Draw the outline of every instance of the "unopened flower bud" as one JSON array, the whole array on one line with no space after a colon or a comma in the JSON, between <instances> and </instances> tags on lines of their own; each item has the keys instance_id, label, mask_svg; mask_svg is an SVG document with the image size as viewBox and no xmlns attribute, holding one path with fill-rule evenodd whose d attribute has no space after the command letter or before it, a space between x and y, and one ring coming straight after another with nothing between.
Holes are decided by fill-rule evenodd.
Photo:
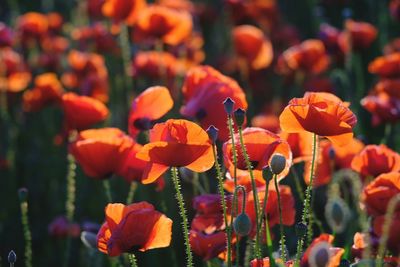
<instances>
[{"instance_id":1,"label":"unopened flower bud","mask_svg":"<svg viewBox=\"0 0 400 267\"><path fill-rule=\"evenodd\" d=\"M18 190L18 194L20 202L26 202L28 197L28 189L26 188L21 188Z\"/></svg>"},{"instance_id":2,"label":"unopened flower bud","mask_svg":"<svg viewBox=\"0 0 400 267\"><path fill-rule=\"evenodd\" d=\"M236 122L239 127L243 126L245 119L246 115L246 111L243 109L239 108L234 111L234 115Z\"/></svg>"},{"instance_id":3,"label":"unopened flower bud","mask_svg":"<svg viewBox=\"0 0 400 267\"><path fill-rule=\"evenodd\" d=\"M17 261L17 257L15 252L12 250L11 250L8 255L8 263L13 264Z\"/></svg>"},{"instance_id":4,"label":"unopened flower bud","mask_svg":"<svg viewBox=\"0 0 400 267\"><path fill-rule=\"evenodd\" d=\"M229 97L227 98L226 98L224 102L223 101L225 112L229 115L231 115L233 112L235 102Z\"/></svg>"},{"instance_id":5,"label":"unopened flower bud","mask_svg":"<svg viewBox=\"0 0 400 267\"><path fill-rule=\"evenodd\" d=\"M233 227L236 234L240 236L246 236L250 233L251 229L251 225L252 225L251 221L249 217L246 213L242 212L242 213L238 215L235 219L233 223Z\"/></svg>"},{"instance_id":6,"label":"unopened flower bud","mask_svg":"<svg viewBox=\"0 0 400 267\"><path fill-rule=\"evenodd\" d=\"M333 230L338 233L342 233L346 228L348 222L350 218L350 210L346 202L342 199L338 197L334 197L330 199L329 199L326 205L325 210L325 216L329 225L332 229Z\"/></svg>"},{"instance_id":7,"label":"unopened flower bud","mask_svg":"<svg viewBox=\"0 0 400 267\"><path fill-rule=\"evenodd\" d=\"M328 242L319 242L313 246L310 252L308 262L310 266L311 267L327 267L330 260L331 254L330 250L331 246Z\"/></svg>"},{"instance_id":8,"label":"unopened flower bud","mask_svg":"<svg viewBox=\"0 0 400 267\"><path fill-rule=\"evenodd\" d=\"M302 238L306 235L307 231L307 225L301 222L300 222L295 225L295 231L298 238Z\"/></svg>"},{"instance_id":9,"label":"unopened flower bud","mask_svg":"<svg viewBox=\"0 0 400 267\"><path fill-rule=\"evenodd\" d=\"M262 176L263 178L267 183L271 181L272 177L272 173L269 167L264 167L262 170Z\"/></svg>"},{"instance_id":10,"label":"unopened flower bud","mask_svg":"<svg viewBox=\"0 0 400 267\"><path fill-rule=\"evenodd\" d=\"M270 162L270 167L273 174L278 175L285 169L286 165L286 158L281 154L277 153L273 155Z\"/></svg>"},{"instance_id":11,"label":"unopened flower bud","mask_svg":"<svg viewBox=\"0 0 400 267\"><path fill-rule=\"evenodd\" d=\"M210 125L206 131L209 137L213 143L214 144L215 144L218 138L218 133L219 131L215 126L211 125L211 127Z\"/></svg>"}]
</instances>

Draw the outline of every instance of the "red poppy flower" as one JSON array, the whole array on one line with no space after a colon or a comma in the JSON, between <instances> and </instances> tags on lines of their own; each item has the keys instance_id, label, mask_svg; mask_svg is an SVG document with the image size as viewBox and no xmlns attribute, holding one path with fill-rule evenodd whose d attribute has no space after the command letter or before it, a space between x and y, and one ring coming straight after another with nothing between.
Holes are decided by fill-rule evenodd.
<instances>
[{"instance_id":1,"label":"red poppy flower","mask_svg":"<svg viewBox=\"0 0 400 267\"><path fill-rule=\"evenodd\" d=\"M163 173L167 171L169 167L185 167L195 172L202 172L206 171L212 167L214 162L211 143L207 134L201 127L194 123L186 120L179 120L171 119L163 123L156 124L150 131L149 137L150 143L146 144L143 148L137 155L138 158L148 162L143 175L142 183L147 184L156 181Z\"/></svg>"},{"instance_id":2,"label":"red poppy flower","mask_svg":"<svg viewBox=\"0 0 400 267\"><path fill-rule=\"evenodd\" d=\"M1 22L0 23L0 48L4 47L8 47L12 45L13 41L13 31L5 24Z\"/></svg>"},{"instance_id":3,"label":"red poppy flower","mask_svg":"<svg viewBox=\"0 0 400 267\"><path fill-rule=\"evenodd\" d=\"M328 51L332 54L336 54L339 50L338 40L340 33L340 31L336 28L326 23L322 23L320 26L318 35L319 39L323 42Z\"/></svg>"},{"instance_id":4,"label":"red poppy flower","mask_svg":"<svg viewBox=\"0 0 400 267\"><path fill-rule=\"evenodd\" d=\"M33 12L28 12L18 17L17 22L17 32L19 33L21 41L25 46L30 45L31 40L38 40L48 33L49 25L48 19L46 15L41 13Z\"/></svg>"},{"instance_id":5,"label":"red poppy flower","mask_svg":"<svg viewBox=\"0 0 400 267\"><path fill-rule=\"evenodd\" d=\"M168 89L165 87L159 86L155 86L149 88L144 91L134 99L131 108L128 125L130 136L135 137L142 130L146 130L150 129L154 121L161 118L163 116L173 107L173 100Z\"/></svg>"},{"instance_id":6,"label":"red poppy flower","mask_svg":"<svg viewBox=\"0 0 400 267\"><path fill-rule=\"evenodd\" d=\"M293 46L286 50L280 57L278 61L278 68L281 72L285 74L289 74L297 71L301 71L307 74L318 74L324 71L328 68L329 62L329 58L326 53L324 44L319 40L310 39L305 41L298 45Z\"/></svg>"},{"instance_id":7,"label":"red poppy flower","mask_svg":"<svg viewBox=\"0 0 400 267\"><path fill-rule=\"evenodd\" d=\"M301 267L306 267L310 266L309 263L309 257L312 256L312 250L316 248L320 244L324 242L329 244L333 244L334 237L332 235L326 234L321 234L319 237L315 238L307 249L304 253L302 258L300 264ZM333 247L329 247L330 254L330 258L329 263L325 266L330 267L338 267L340 264L341 257L342 257L345 251L344 249L340 248Z\"/></svg>"},{"instance_id":8,"label":"red poppy flower","mask_svg":"<svg viewBox=\"0 0 400 267\"><path fill-rule=\"evenodd\" d=\"M398 211L393 214L393 216L389 219L391 219L391 223L389 227L389 233L387 243L387 247L394 255L398 255L400 251L400 233L399 229L400 225L400 215L399 211ZM385 215L381 215L373 219L373 230L376 235L380 238L383 234L383 229L385 221ZM395 264L387 266L398 266L400 260L396 258L385 258L385 263L388 262L392 262Z\"/></svg>"},{"instance_id":9,"label":"red poppy flower","mask_svg":"<svg viewBox=\"0 0 400 267\"><path fill-rule=\"evenodd\" d=\"M397 20L400 20L400 1L398 0L391 0L389 4L389 10L392 17Z\"/></svg>"},{"instance_id":10,"label":"red poppy flower","mask_svg":"<svg viewBox=\"0 0 400 267\"><path fill-rule=\"evenodd\" d=\"M118 203L108 204L105 210L105 221L97 235L97 244L99 251L112 256L118 256L123 253L137 249L141 251L145 251L150 249L167 247L170 245L171 237L172 220L154 209L153 205L146 202L139 202L127 206Z\"/></svg>"},{"instance_id":11,"label":"red poppy flower","mask_svg":"<svg viewBox=\"0 0 400 267\"><path fill-rule=\"evenodd\" d=\"M73 93L67 93L62 96L62 103L66 124L68 129L79 129L77 130L85 129L97 123L105 120L108 116L109 112L106 106L101 102L93 98L85 96L80 96Z\"/></svg>"},{"instance_id":12,"label":"red poppy flower","mask_svg":"<svg viewBox=\"0 0 400 267\"><path fill-rule=\"evenodd\" d=\"M247 62L250 68L256 70L266 68L271 64L273 57L273 52L272 45L269 39L266 38L261 30L253 26L249 25L242 25L234 28L232 32L234 45L238 56Z\"/></svg>"},{"instance_id":13,"label":"red poppy flower","mask_svg":"<svg viewBox=\"0 0 400 267\"><path fill-rule=\"evenodd\" d=\"M378 75L382 77L389 78L393 78L400 77L400 51L399 53L395 53L375 58L368 66L368 70L370 73Z\"/></svg>"},{"instance_id":14,"label":"red poppy flower","mask_svg":"<svg viewBox=\"0 0 400 267\"><path fill-rule=\"evenodd\" d=\"M348 19L345 23L345 30L339 35L338 42L343 52L347 53L351 51L351 49L358 50L364 49L368 48L377 37L377 29L372 24L365 22L358 22Z\"/></svg>"},{"instance_id":15,"label":"red poppy flower","mask_svg":"<svg viewBox=\"0 0 400 267\"><path fill-rule=\"evenodd\" d=\"M364 188L363 195L363 200L365 204L368 214L375 216L385 215L389 201L396 195L400 193L400 172L391 172L389 173L385 173L380 175L376 178ZM400 212L400 205L397 205L396 212Z\"/></svg>"},{"instance_id":16,"label":"red poppy flower","mask_svg":"<svg viewBox=\"0 0 400 267\"><path fill-rule=\"evenodd\" d=\"M280 125L282 130L289 133L293 133L307 131L327 138L334 144L339 146L347 144L352 140L353 134L353 128L357 121L356 117L346 105L335 96L328 93L306 93L303 98L295 98L291 100L280 116Z\"/></svg>"},{"instance_id":17,"label":"red poppy flower","mask_svg":"<svg viewBox=\"0 0 400 267\"><path fill-rule=\"evenodd\" d=\"M205 261L209 260L218 256L226 250L226 233L223 231L216 232L211 234L205 234L199 231L195 231L191 230L189 235L189 239L191 247L194 253L200 257Z\"/></svg>"},{"instance_id":18,"label":"red poppy flower","mask_svg":"<svg viewBox=\"0 0 400 267\"><path fill-rule=\"evenodd\" d=\"M22 56L10 48L2 48L0 51L0 62L2 62L3 74L0 78L0 91L5 91L15 93L25 90L31 80L31 73L29 72L25 63L23 60Z\"/></svg>"},{"instance_id":19,"label":"red poppy flower","mask_svg":"<svg viewBox=\"0 0 400 267\"><path fill-rule=\"evenodd\" d=\"M353 159L351 163L351 168L357 172L365 179L369 176L372 177L376 177L381 174L391 172L400 172L400 155L384 145L368 145L357 155Z\"/></svg>"},{"instance_id":20,"label":"red poppy flower","mask_svg":"<svg viewBox=\"0 0 400 267\"><path fill-rule=\"evenodd\" d=\"M68 236L73 237L75 238L80 236L81 230L79 224L70 222L65 216L58 216L49 224L48 229L49 235L53 236L51 237L64 238Z\"/></svg>"},{"instance_id":21,"label":"red poppy flower","mask_svg":"<svg viewBox=\"0 0 400 267\"><path fill-rule=\"evenodd\" d=\"M189 12L175 10L164 6L156 5L152 5L142 11L138 19L133 33L133 37L136 42L142 42L147 40L152 41L157 40L161 40L166 44L174 46L181 43L191 35L193 26L192 18Z\"/></svg>"},{"instance_id":22,"label":"red poppy flower","mask_svg":"<svg viewBox=\"0 0 400 267\"><path fill-rule=\"evenodd\" d=\"M321 186L327 184L331 181L332 176L335 171L341 169L350 169L352 160L364 147L364 144L360 141L356 139L352 139L349 143L343 146L336 146L332 144L329 140L322 140L319 144L319 148L320 150L315 169L313 184L316 187ZM309 183L310 174L311 168L311 160L306 161L304 168L304 179L307 185Z\"/></svg>"},{"instance_id":23,"label":"red poppy flower","mask_svg":"<svg viewBox=\"0 0 400 267\"><path fill-rule=\"evenodd\" d=\"M23 97L23 106L24 110L30 112L34 111L38 111L45 106L52 103L58 103L61 99L63 91L64 91L60 82L57 77L55 73L47 73L39 75L35 78L35 87L31 90L25 91Z\"/></svg>"},{"instance_id":24,"label":"red poppy flower","mask_svg":"<svg viewBox=\"0 0 400 267\"><path fill-rule=\"evenodd\" d=\"M279 179L284 178L287 174L292 163L292 155L289 144L277 135L264 129L251 127L243 130L243 140L253 167L253 173L257 183L261 185L265 184L262 174L262 169L267 166L269 166L269 162L273 154L278 153L284 155L286 159L286 166L284 171L279 175ZM242 150L240 149L239 136L235 134L235 142L237 154L237 178L241 185L250 185L250 175L245 162ZM233 155L232 144L230 140L225 143L223 147L224 161L225 165L229 172L231 177L233 177L235 167L232 160ZM228 180L226 185L229 189L232 180Z\"/></svg>"},{"instance_id":25,"label":"red poppy flower","mask_svg":"<svg viewBox=\"0 0 400 267\"><path fill-rule=\"evenodd\" d=\"M185 101L185 105L181 108L180 113L184 116L197 119L205 130L208 126L213 125L219 129L219 140L227 140L229 136L229 132L226 126L227 115L224 109L223 102L229 96L235 103L235 108L247 109L247 104L245 95L236 81L222 74L213 68L208 66L198 66L190 69L186 75L182 90Z\"/></svg>"},{"instance_id":26,"label":"red poppy flower","mask_svg":"<svg viewBox=\"0 0 400 267\"><path fill-rule=\"evenodd\" d=\"M279 135L282 139L286 140L290 146L290 148L292 152L293 162L294 164L299 162L306 161L310 160L312 155L312 146L313 138L311 133L307 132L289 133L285 132L281 132Z\"/></svg>"},{"instance_id":27,"label":"red poppy flower","mask_svg":"<svg viewBox=\"0 0 400 267\"><path fill-rule=\"evenodd\" d=\"M107 178L114 173L123 177L128 181L136 180L140 180L145 166L145 162L137 158L137 152L143 147L133 141L130 137L126 135L120 130L116 128L104 128L100 129L96 129L86 130L79 133L77 140L70 144L69 150L76 160L81 166L87 176L98 179L103 179Z\"/></svg>"},{"instance_id":28,"label":"red poppy flower","mask_svg":"<svg viewBox=\"0 0 400 267\"><path fill-rule=\"evenodd\" d=\"M132 26L136 21L139 15L146 7L146 0L105 0L104 4L102 4L102 12L104 16L112 18L114 23L124 22L128 25Z\"/></svg>"},{"instance_id":29,"label":"red poppy flower","mask_svg":"<svg viewBox=\"0 0 400 267\"><path fill-rule=\"evenodd\" d=\"M89 17L93 19L99 19L103 18L102 7L105 2L105 0L88 0L87 3L87 12Z\"/></svg>"}]
</instances>

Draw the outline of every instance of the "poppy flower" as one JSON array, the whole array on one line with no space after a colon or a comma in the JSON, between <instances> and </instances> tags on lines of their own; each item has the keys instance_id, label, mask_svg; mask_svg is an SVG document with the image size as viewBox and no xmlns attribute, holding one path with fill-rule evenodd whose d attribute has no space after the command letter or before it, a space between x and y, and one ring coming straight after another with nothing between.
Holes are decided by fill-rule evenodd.
<instances>
[{"instance_id":1,"label":"poppy flower","mask_svg":"<svg viewBox=\"0 0 400 267\"><path fill-rule=\"evenodd\" d=\"M321 234L319 237L315 238L307 249L306 249L300 262L300 267L304 267L313 266L309 264L310 260L310 259L313 255L312 251L317 248L322 243L333 244L334 237L332 235L326 234ZM340 264L341 257L342 257L345 251L344 249L335 247L330 247L328 248L329 252L329 261L327 265L325 266L330 267L338 267Z\"/></svg>"},{"instance_id":2,"label":"poppy flower","mask_svg":"<svg viewBox=\"0 0 400 267\"><path fill-rule=\"evenodd\" d=\"M160 40L166 44L174 46L178 45L191 35L193 26L191 14L187 12L175 10L164 6L156 5L152 5L142 11L138 19L133 32L133 38L135 42L153 41Z\"/></svg>"},{"instance_id":3,"label":"poppy flower","mask_svg":"<svg viewBox=\"0 0 400 267\"><path fill-rule=\"evenodd\" d=\"M12 45L13 41L13 36L14 34L12 30L5 24L1 22L0 23L0 48L4 47L8 47Z\"/></svg>"},{"instance_id":4,"label":"poppy flower","mask_svg":"<svg viewBox=\"0 0 400 267\"><path fill-rule=\"evenodd\" d=\"M398 0L391 0L389 4L389 8L390 14L394 19L399 20L400 20L400 1Z\"/></svg>"},{"instance_id":5,"label":"poppy flower","mask_svg":"<svg viewBox=\"0 0 400 267\"><path fill-rule=\"evenodd\" d=\"M319 40L310 39L305 41L298 45L293 46L283 52L283 53L278 60L278 69L281 73L286 74L290 74L294 72L299 71L303 72L307 74L318 74L324 71L328 68L329 62L329 58L326 52L324 44Z\"/></svg>"},{"instance_id":6,"label":"poppy flower","mask_svg":"<svg viewBox=\"0 0 400 267\"><path fill-rule=\"evenodd\" d=\"M394 151L384 145L368 145L357 155L353 159L351 163L351 168L360 174L364 181L368 176L374 178L381 174L391 172L400 172L400 155Z\"/></svg>"},{"instance_id":7,"label":"poppy flower","mask_svg":"<svg viewBox=\"0 0 400 267\"><path fill-rule=\"evenodd\" d=\"M345 30L340 34L338 39L338 43L344 53L347 53L354 49L355 50L360 50L368 48L377 37L377 29L372 24L365 22L357 22L353 20L349 19L345 23Z\"/></svg>"},{"instance_id":8,"label":"poppy flower","mask_svg":"<svg viewBox=\"0 0 400 267\"><path fill-rule=\"evenodd\" d=\"M146 7L146 0L105 0L102 6L102 12L105 17L112 18L114 24L118 24L124 21L127 25L131 26L135 23L140 13L144 11Z\"/></svg>"},{"instance_id":9,"label":"poppy flower","mask_svg":"<svg viewBox=\"0 0 400 267\"><path fill-rule=\"evenodd\" d=\"M120 130L116 128L103 128L101 129L91 129L80 132L76 140L70 144L69 149L71 153L82 168L86 175L93 178L100 179L108 178L113 173L123 176L127 181L140 180L142 173L138 171L141 165L144 169L145 162L139 160L136 156L141 147L140 145L135 143L130 137L126 135Z\"/></svg>"},{"instance_id":10,"label":"poppy flower","mask_svg":"<svg viewBox=\"0 0 400 267\"><path fill-rule=\"evenodd\" d=\"M399 230L400 224L400 214L398 210L395 212L391 218L391 223L389 227L389 231L387 243L387 247L394 255L398 255L400 251L400 234ZM376 217L373 219L373 230L375 234L379 237L382 237L383 233L383 229L385 221L385 215L381 215ZM394 258L390 259L391 258L385 258L385 262L389 262L394 261L394 264L388 266L397 266L399 262L399 259Z\"/></svg>"},{"instance_id":11,"label":"poppy flower","mask_svg":"<svg viewBox=\"0 0 400 267\"><path fill-rule=\"evenodd\" d=\"M2 72L3 74L0 78L0 91L6 91L12 93L17 93L23 90L28 86L31 79L31 74L28 70L26 63L24 61L22 56L10 48L7 47L0 50L0 62L2 62Z\"/></svg>"},{"instance_id":12,"label":"poppy flower","mask_svg":"<svg viewBox=\"0 0 400 267\"><path fill-rule=\"evenodd\" d=\"M88 0L87 3L87 12L89 17L93 19L100 19L104 17L102 11L102 7L105 2L105 0Z\"/></svg>"},{"instance_id":13,"label":"poppy flower","mask_svg":"<svg viewBox=\"0 0 400 267\"><path fill-rule=\"evenodd\" d=\"M400 77L400 52L396 52L391 54L375 58L372 62L370 62L368 66L368 70L370 73L378 75L385 78L393 78Z\"/></svg>"},{"instance_id":14,"label":"poppy flower","mask_svg":"<svg viewBox=\"0 0 400 267\"><path fill-rule=\"evenodd\" d=\"M331 180L333 174L336 170L345 169L350 169L352 160L364 147L364 144L360 141L356 139L352 139L349 143L343 146L338 146L334 145L328 140L324 139L319 143L319 147L320 151L318 154L317 163L316 163L313 183L314 187L317 187L328 184ZM311 160L306 161L304 168L304 179L307 185L309 183L310 174L311 168Z\"/></svg>"},{"instance_id":15,"label":"poppy flower","mask_svg":"<svg viewBox=\"0 0 400 267\"><path fill-rule=\"evenodd\" d=\"M312 148L313 138L311 133L307 132L289 133L285 132L281 132L279 135L282 139L286 140L290 146L291 152L292 150L293 163L295 164L299 162L311 160L312 154Z\"/></svg>"},{"instance_id":16,"label":"poppy flower","mask_svg":"<svg viewBox=\"0 0 400 267\"><path fill-rule=\"evenodd\" d=\"M262 128L274 133L280 133L279 117L273 114L260 114L255 116L254 116L251 121L251 125L254 127Z\"/></svg>"},{"instance_id":17,"label":"poppy flower","mask_svg":"<svg viewBox=\"0 0 400 267\"><path fill-rule=\"evenodd\" d=\"M23 106L24 110L28 112L37 111L49 104L53 103L57 103L61 101L62 94L64 90L60 82L57 77L55 73L46 73L37 76L34 82L36 86L32 89L24 92L23 97Z\"/></svg>"},{"instance_id":18,"label":"poppy flower","mask_svg":"<svg viewBox=\"0 0 400 267\"><path fill-rule=\"evenodd\" d=\"M286 165L284 171L277 177L280 179L284 178L287 174L292 163L292 155L289 144L277 135L264 129L251 127L243 130L243 141L252 164L254 176L258 184L262 185L265 184L262 174L262 169L268 166L273 154L278 153L284 155L286 159ZM240 183L245 182L250 184L250 175L246 165L242 150L241 149L238 135L234 135L237 154L237 178ZM233 176L235 167L232 160L233 154L233 149L231 140L224 143L223 147L224 163L229 172L231 177Z\"/></svg>"},{"instance_id":19,"label":"poppy flower","mask_svg":"<svg viewBox=\"0 0 400 267\"><path fill-rule=\"evenodd\" d=\"M324 44L330 54L336 54L339 50L338 40L340 33L340 31L336 28L326 23L322 23L320 26L318 36L319 38Z\"/></svg>"},{"instance_id":20,"label":"poppy flower","mask_svg":"<svg viewBox=\"0 0 400 267\"><path fill-rule=\"evenodd\" d=\"M182 68L186 70L198 65L205 60L205 53L203 49L204 44L204 40L200 32L193 32L191 36L188 38L181 44L179 46L169 47L168 50L170 52L177 58L179 62L182 66Z\"/></svg>"},{"instance_id":21,"label":"poppy flower","mask_svg":"<svg viewBox=\"0 0 400 267\"><path fill-rule=\"evenodd\" d=\"M129 129L129 132L132 137L136 137L138 133L142 130L149 130L155 120L159 119L167 113L173 106L173 100L168 89L165 87L159 86L155 86L149 88L144 91L134 99L131 108L128 125Z\"/></svg>"},{"instance_id":22,"label":"poppy flower","mask_svg":"<svg viewBox=\"0 0 400 267\"><path fill-rule=\"evenodd\" d=\"M185 103L180 112L183 116L196 119L200 122L201 126L205 129L212 125L213 125L219 129L219 139L224 141L229 138L229 131L226 126L227 115L224 109L223 102L226 98L230 97L235 103L235 108L241 108L246 110L248 105L243 91L236 81L222 74L213 68L208 66L198 66L192 68L187 72L182 89Z\"/></svg>"},{"instance_id":23,"label":"poppy flower","mask_svg":"<svg viewBox=\"0 0 400 267\"><path fill-rule=\"evenodd\" d=\"M49 22L47 16L43 14L36 12L29 12L22 15L17 18L17 30L19 37L21 41L24 46L30 46L32 41L38 41L48 33L49 27Z\"/></svg>"},{"instance_id":24,"label":"poppy flower","mask_svg":"<svg viewBox=\"0 0 400 267\"><path fill-rule=\"evenodd\" d=\"M393 197L400 193L400 172L391 172L389 173L385 173L380 175L376 178L364 188L362 197L366 207L368 214L375 216L385 215L387 208L388 204ZM400 211L400 205L398 205L395 211L398 212Z\"/></svg>"},{"instance_id":25,"label":"poppy flower","mask_svg":"<svg viewBox=\"0 0 400 267\"><path fill-rule=\"evenodd\" d=\"M79 224L70 222L65 216L58 216L49 224L48 229L49 234L53 237L64 238L68 236L74 237L75 238L80 236L81 230Z\"/></svg>"},{"instance_id":26,"label":"poppy flower","mask_svg":"<svg viewBox=\"0 0 400 267\"><path fill-rule=\"evenodd\" d=\"M235 49L238 56L246 62L250 68L256 70L266 68L271 64L273 57L273 52L272 45L269 39L266 38L261 30L253 26L249 25L242 25L234 28L232 32Z\"/></svg>"},{"instance_id":27,"label":"poppy flower","mask_svg":"<svg viewBox=\"0 0 400 267\"><path fill-rule=\"evenodd\" d=\"M185 167L195 172L204 172L211 168L214 164L214 160L212 150L212 146L207 133L201 127L194 123L186 120L179 120L171 119L163 123L158 123L151 129L149 135L150 143L146 144L143 148L137 155L138 158L147 162L142 179L142 183L147 184L156 181L163 173L167 171L169 167Z\"/></svg>"},{"instance_id":28,"label":"poppy flower","mask_svg":"<svg viewBox=\"0 0 400 267\"><path fill-rule=\"evenodd\" d=\"M108 204L105 209L105 221L102 226L97 235L97 244L99 251L112 256L118 256L125 252L129 253L134 250L145 251L151 249L167 247L170 245L171 239L172 220L154 209L153 205L146 202L140 202L127 205L116 203Z\"/></svg>"},{"instance_id":29,"label":"poppy flower","mask_svg":"<svg viewBox=\"0 0 400 267\"><path fill-rule=\"evenodd\" d=\"M221 254L226 250L226 233L223 231L216 232L211 234L206 234L199 231L195 231L191 230L189 234L189 239L191 247L194 253L200 257L205 261L218 257Z\"/></svg>"},{"instance_id":30,"label":"poppy flower","mask_svg":"<svg viewBox=\"0 0 400 267\"><path fill-rule=\"evenodd\" d=\"M339 146L347 144L352 140L353 134L353 128L357 121L356 117L350 109L342 101L332 94L326 93L306 93L303 98L295 98L291 100L280 116L280 125L283 132L293 133L305 131L314 133L314 134L328 138L332 143Z\"/></svg>"},{"instance_id":31,"label":"poppy flower","mask_svg":"<svg viewBox=\"0 0 400 267\"><path fill-rule=\"evenodd\" d=\"M99 100L104 103L108 102L108 73L103 56L99 54L82 52L75 50L71 50L67 57L67 60L71 70L64 73L62 77L62 81L65 86L72 89L79 89L82 95L90 96Z\"/></svg>"},{"instance_id":32,"label":"poppy flower","mask_svg":"<svg viewBox=\"0 0 400 267\"><path fill-rule=\"evenodd\" d=\"M84 96L80 96L74 93L67 93L62 96L62 107L63 107L66 125L68 129L79 129L77 130L85 129L97 123L105 120L109 116L109 111L105 105L100 101L90 97Z\"/></svg>"},{"instance_id":33,"label":"poppy flower","mask_svg":"<svg viewBox=\"0 0 400 267\"><path fill-rule=\"evenodd\" d=\"M255 259L250 262L250 267L270 267L270 261L268 257L266 257L262 259ZM294 266L294 262L292 260L287 262L283 264L281 260L279 259L275 259L277 263L278 262L281 264L278 266L283 266L290 267Z\"/></svg>"}]
</instances>

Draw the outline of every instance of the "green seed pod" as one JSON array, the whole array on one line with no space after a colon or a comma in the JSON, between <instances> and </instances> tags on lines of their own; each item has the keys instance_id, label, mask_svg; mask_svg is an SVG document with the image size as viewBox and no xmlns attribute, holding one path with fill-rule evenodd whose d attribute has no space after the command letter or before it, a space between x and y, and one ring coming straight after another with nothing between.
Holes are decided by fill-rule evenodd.
<instances>
[{"instance_id":1,"label":"green seed pod","mask_svg":"<svg viewBox=\"0 0 400 267\"><path fill-rule=\"evenodd\" d=\"M271 171L269 167L264 167L262 170L262 175L263 179L267 182L270 182L271 181L273 177Z\"/></svg>"},{"instance_id":2,"label":"green seed pod","mask_svg":"<svg viewBox=\"0 0 400 267\"><path fill-rule=\"evenodd\" d=\"M242 213L238 215L235 219L233 223L233 227L236 234L240 236L246 236L250 233L252 224L250 219L248 215L246 213L242 212Z\"/></svg>"},{"instance_id":3,"label":"green seed pod","mask_svg":"<svg viewBox=\"0 0 400 267\"><path fill-rule=\"evenodd\" d=\"M239 108L234 111L234 115L236 122L239 127L243 126L245 119L246 115L246 111L243 109Z\"/></svg>"},{"instance_id":4,"label":"green seed pod","mask_svg":"<svg viewBox=\"0 0 400 267\"><path fill-rule=\"evenodd\" d=\"M224 104L224 108L226 112L228 115L232 114L234 107L235 102L230 98L229 97L225 99L223 103Z\"/></svg>"},{"instance_id":5,"label":"green seed pod","mask_svg":"<svg viewBox=\"0 0 400 267\"><path fill-rule=\"evenodd\" d=\"M327 242L320 242L315 245L312 248L310 252L308 262L310 266L311 267L326 267L328 264L330 260L331 256L331 250L330 252L331 245Z\"/></svg>"},{"instance_id":6,"label":"green seed pod","mask_svg":"<svg viewBox=\"0 0 400 267\"><path fill-rule=\"evenodd\" d=\"M218 134L219 130L215 127L216 126L210 125L206 131L210 139L213 143L214 144L215 144L218 138Z\"/></svg>"},{"instance_id":7,"label":"green seed pod","mask_svg":"<svg viewBox=\"0 0 400 267\"><path fill-rule=\"evenodd\" d=\"M349 208L346 202L342 199L338 197L331 197L333 198L329 199L326 205L325 210L325 216L329 225L331 229L338 233L342 233L346 228L346 227L351 216L350 215L351 213Z\"/></svg>"},{"instance_id":8,"label":"green seed pod","mask_svg":"<svg viewBox=\"0 0 400 267\"><path fill-rule=\"evenodd\" d=\"M273 155L270 162L270 167L273 174L278 175L285 169L286 165L286 158L281 154L277 153Z\"/></svg>"}]
</instances>

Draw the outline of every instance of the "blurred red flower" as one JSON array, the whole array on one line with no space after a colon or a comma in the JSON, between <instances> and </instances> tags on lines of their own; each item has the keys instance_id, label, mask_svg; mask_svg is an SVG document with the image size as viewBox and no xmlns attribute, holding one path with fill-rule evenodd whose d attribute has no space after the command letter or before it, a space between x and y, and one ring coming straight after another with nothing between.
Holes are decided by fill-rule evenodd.
<instances>
[{"instance_id":1,"label":"blurred red flower","mask_svg":"<svg viewBox=\"0 0 400 267\"><path fill-rule=\"evenodd\" d=\"M378 31L377 31L376 27L369 23L365 22L357 22L353 20L349 19L345 23L345 30L339 35L338 42L340 47L344 53L348 53L353 50L360 50L368 48L372 43L376 39Z\"/></svg>"},{"instance_id":2,"label":"blurred red flower","mask_svg":"<svg viewBox=\"0 0 400 267\"><path fill-rule=\"evenodd\" d=\"M400 52L396 52L391 54L375 58L368 66L368 70L370 73L378 75L382 77L389 78L393 78L400 77Z\"/></svg>"}]
</instances>

